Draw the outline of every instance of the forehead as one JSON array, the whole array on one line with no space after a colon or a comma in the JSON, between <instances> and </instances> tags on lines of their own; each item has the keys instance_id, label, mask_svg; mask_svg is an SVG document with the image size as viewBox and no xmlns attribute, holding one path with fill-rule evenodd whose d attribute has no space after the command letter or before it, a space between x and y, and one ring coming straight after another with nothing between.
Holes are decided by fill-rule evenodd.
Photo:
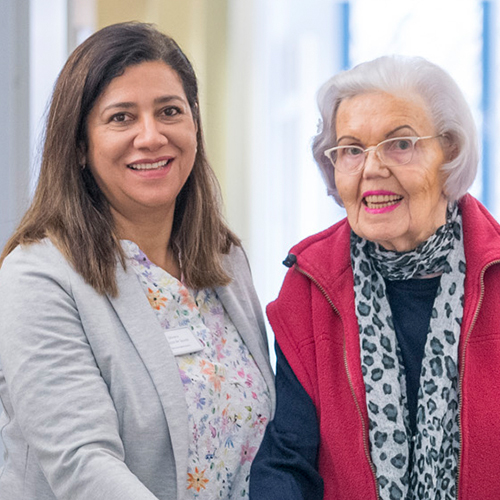
<instances>
[{"instance_id":1,"label":"forehead","mask_svg":"<svg viewBox=\"0 0 500 500\"><path fill-rule=\"evenodd\" d=\"M98 98L101 102L110 99L120 98L118 96L133 93L141 95L146 88L148 93L153 92L161 94L175 94L179 96L185 97L183 85L178 73L168 65L162 61L148 61L126 67L122 74L112 79Z\"/></svg>"},{"instance_id":2,"label":"forehead","mask_svg":"<svg viewBox=\"0 0 500 500\"><path fill-rule=\"evenodd\" d=\"M426 104L419 95L410 93L404 96L391 94L383 92L369 92L345 99L339 105L336 116L336 130L338 139L345 135L356 137L363 135L383 138L397 128L405 126L411 127L417 134L422 135L433 132L433 125L430 113Z\"/></svg>"}]
</instances>

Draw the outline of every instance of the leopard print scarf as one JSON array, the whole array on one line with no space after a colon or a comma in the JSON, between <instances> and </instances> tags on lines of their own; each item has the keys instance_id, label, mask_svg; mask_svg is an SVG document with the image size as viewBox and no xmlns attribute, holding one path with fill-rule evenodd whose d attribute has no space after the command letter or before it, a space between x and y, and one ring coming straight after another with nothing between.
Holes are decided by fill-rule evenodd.
<instances>
[{"instance_id":1,"label":"leopard print scarf","mask_svg":"<svg viewBox=\"0 0 500 500\"><path fill-rule=\"evenodd\" d=\"M465 264L461 216L455 203L448 207L446 224L440 227L433 236L410 252L393 252L351 233L351 259L354 276L355 304L360 333L361 361L369 419L370 454L375 468L382 500L417 499L447 500L456 499L456 479L460 437L458 421L458 343L463 311ZM417 410L417 429L415 437L410 435L405 373L385 289L384 278L392 280L410 279L434 273L442 273L431 317L421 370ZM414 466L409 470L410 461Z\"/></svg>"}]
</instances>

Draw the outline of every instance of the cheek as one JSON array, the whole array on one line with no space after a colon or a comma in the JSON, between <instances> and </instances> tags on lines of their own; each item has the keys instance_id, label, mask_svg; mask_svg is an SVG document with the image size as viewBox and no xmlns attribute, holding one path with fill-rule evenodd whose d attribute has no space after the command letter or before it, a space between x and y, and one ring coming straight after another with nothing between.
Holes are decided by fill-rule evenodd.
<instances>
[{"instance_id":1,"label":"cheek","mask_svg":"<svg viewBox=\"0 0 500 500\"><path fill-rule=\"evenodd\" d=\"M123 174L120 168L115 168L116 163L115 158L108 149L99 146L97 149L89 149L88 158L88 167L98 185L103 192L108 192L113 190L114 186L118 185Z\"/></svg>"},{"instance_id":2,"label":"cheek","mask_svg":"<svg viewBox=\"0 0 500 500\"><path fill-rule=\"evenodd\" d=\"M443 164L445 160L444 155L440 148L436 147L436 149L430 152L428 158L423 160L421 164L428 166L422 172L420 183L423 190L427 190L430 192L442 192L444 188L444 183L446 176L442 169Z\"/></svg>"},{"instance_id":3,"label":"cheek","mask_svg":"<svg viewBox=\"0 0 500 500\"><path fill-rule=\"evenodd\" d=\"M92 172L95 178L105 179L109 179L113 177L113 170L110 166L110 160L103 151L100 149L96 151L90 151L89 158L89 165Z\"/></svg>"},{"instance_id":4,"label":"cheek","mask_svg":"<svg viewBox=\"0 0 500 500\"><path fill-rule=\"evenodd\" d=\"M444 181L443 177L437 169L423 173L418 179L412 178L408 179L407 183L407 191L410 195L410 200L413 196L416 199L432 200L440 197L444 191Z\"/></svg>"},{"instance_id":5,"label":"cheek","mask_svg":"<svg viewBox=\"0 0 500 500\"><path fill-rule=\"evenodd\" d=\"M193 156L195 156L197 151L197 142L196 131L194 130L193 129L192 133L188 134L184 141L188 150L192 152Z\"/></svg>"},{"instance_id":6,"label":"cheek","mask_svg":"<svg viewBox=\"0 0 500 500\"><path fill-rule=\"evenodd\" d=\"M119 160L129 149L132 140L130 134L124 133L105 133L107 131L99 130L92 134L89 134L88 141L88 154L95 162L108 163Z\"/></svg>"},{"instance_id":7,"label":"cheek","mask_svg":"<svg viewBox=\"0 0 500 500\"><path fill-rule=\"evenodd\" d=\"M335 183L340 197L346 209L354 204L357 204L359 181L356 176L347 176L344 174L335 174Z\"/></svg>"},{"instance_id":8,"label":"cheek","mask_svg":"<svg viewBox=\"0 0 500 500\"><path fill-rule=\"evenodd\" d=\"M89 137L88 141L87 156L87 161L93 169L99 168L99 166L103 161L103 151L101 147L100 141L96 140L92 137Z\"/></svg>"}]
</instances>

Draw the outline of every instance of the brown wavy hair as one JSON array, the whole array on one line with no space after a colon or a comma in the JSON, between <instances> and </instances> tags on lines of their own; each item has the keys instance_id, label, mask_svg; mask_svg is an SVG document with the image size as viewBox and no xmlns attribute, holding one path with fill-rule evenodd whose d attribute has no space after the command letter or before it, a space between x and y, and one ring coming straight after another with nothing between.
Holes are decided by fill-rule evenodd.
<instances>
[{"instance_id":1,"label":"brown wavy hair","mask_svg":"<svg viewBox=\"0 0 500 500\"><path fill-rule=\"evenodd\" d=\"M74 50L57 79L48 112L40 174L33 200L15 232L6 245L0 258L0 266L7 255L17 246L37 242L47 237L58 247L79 274L99 293L117 296L116 267L119 262L125 267L125 257L115 230L115 226L108 202L98 186L89 168L81 169L81 160L87 149L86 124L88 116L98 98L113 79L123 74L127 67L150 61L162 61L176 71L180 78L197 128L197 153L192 171L176 200L173 224L169 246L182 258L182 272L186 284L195 289L229 284L230 280L222 265L222 258L229 250L232 244L240 246L240 241L227 226L222 217L220 187L206 157L199 109L197 79L191 64L175 41L159 31L151 24L130 22L112 25L99 30Z\"/></svg>"}]
</instances>

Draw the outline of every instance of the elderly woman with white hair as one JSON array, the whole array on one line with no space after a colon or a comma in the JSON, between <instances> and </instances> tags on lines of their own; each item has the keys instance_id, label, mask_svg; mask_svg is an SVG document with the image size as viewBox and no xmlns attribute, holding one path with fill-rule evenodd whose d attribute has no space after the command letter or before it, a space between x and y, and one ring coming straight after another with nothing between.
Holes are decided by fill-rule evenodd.
<instances>
[{"instance_id":1,"label":"elderly woman with white hair","mask_svg":"<svg viewBox=\"0 0 500 500\"><path fill-rule=\"evenodd\" d=\"M477 139L472 115L458 86L444 70L422 58L382 57L338 74L325 83L318 95L323 124L313 143L314 156L322 172L330 194L346 209L347 218L293 247L284 263L290 268L278 298L268 306L268 315L276 337L277 363L277 409L252 468L250 490L253 500L306 499L348 500L447 499L500 499L500 396L500 226L478 201L466 192L475 178L478 160Z\"/></svg>"}]
</instances>

